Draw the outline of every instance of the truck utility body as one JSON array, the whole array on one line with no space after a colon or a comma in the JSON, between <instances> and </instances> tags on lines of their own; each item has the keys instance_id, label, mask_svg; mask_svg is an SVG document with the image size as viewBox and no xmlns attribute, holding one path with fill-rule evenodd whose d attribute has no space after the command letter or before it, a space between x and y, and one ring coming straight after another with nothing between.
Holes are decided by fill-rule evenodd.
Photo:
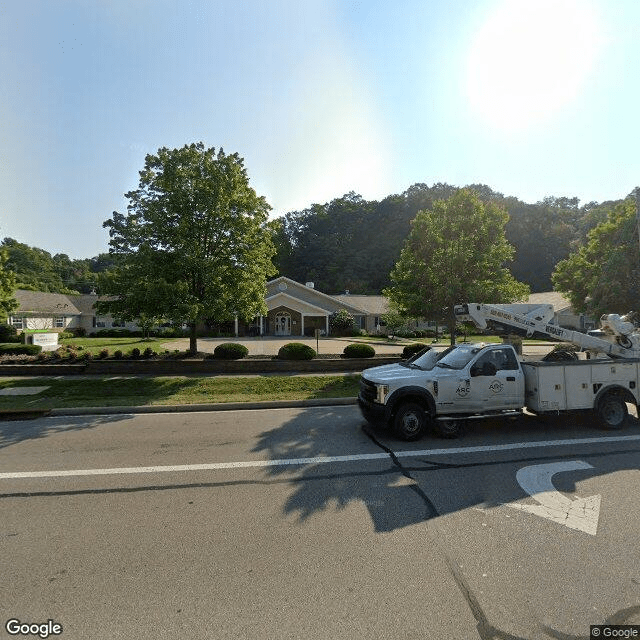
<instances>
[{"instance_id":1,"label":"truck utility body","mask_svg":"<svg viewBox=\"0 0 640 640\"><path fill-rule=\"evenodd\" d=\"M637 404L639 400L637 382L640 376L640 359L622 361L600 360L557 362L525 362L521 363L525 378L525 398L527 408L536 413L563 411L586 410L593 408L595 399L604 392L612 389L629 390L628 400Z\"/></svg>"},{"instance_id":2,"label":"truck utility body","mask_svg":"<svg viewBox=\"0 0 640 640\"><path fill-rule=\"evenodd\" d=\"M570 341L600 354L607 353L619 359L572 360L557 362L522 362L511 344L460 344L439 353L431 348L404 363L371 368L363 372L358 400L362 415L371 422L388 424L398 436L408 440L417 439L431 424L444 437L458 436L462 420L519 414L525 409L540 414L573 411L592 411L606 428L621 428L627 418L627 403L639 404L640 357L632 357L639 353L640 339L626 326L627 333L622 341L613 331L604 338L577 333ZM501 311L500 322L523 327L526 332L540 332L541 326L546 336L565 330L549 323L553 312L546 308L530 308L523 310L520 304L517 313L494 305L475 305L476 322L481 325L486 315ZM458 316L468 315L466 304Z\"/></svg>"}]
</instances>

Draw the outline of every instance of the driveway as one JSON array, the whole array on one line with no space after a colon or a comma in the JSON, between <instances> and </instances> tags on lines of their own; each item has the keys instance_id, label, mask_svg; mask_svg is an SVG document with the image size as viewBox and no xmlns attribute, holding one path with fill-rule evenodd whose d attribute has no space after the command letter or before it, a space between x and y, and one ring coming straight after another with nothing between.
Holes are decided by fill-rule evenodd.
<instances>
[{"instance_id":1,"label":"driveway","mask_svg":"<svg viewBox=\"0 0 640 640\"><path fill-rule=\"evenodd\" d=\"M252 338L198 338L198 352L212 353L217 345L231 342L245 345L249 350L249 355L260 355L271 356L276 355L283 345L293 342L301 342L309 345L320 354L342 354L345 347L357 340L345 338L320 338L316 344L316 338L311 338L295 336L283 337L272 337ZM401 354L405 342L395 344L371 344L378 355L392 355ZM189 346L189 340L185 339L181 342L176 341L163 346L168 349L172 350L176 349L187 350Z\"/></svg>"}]
</instances>

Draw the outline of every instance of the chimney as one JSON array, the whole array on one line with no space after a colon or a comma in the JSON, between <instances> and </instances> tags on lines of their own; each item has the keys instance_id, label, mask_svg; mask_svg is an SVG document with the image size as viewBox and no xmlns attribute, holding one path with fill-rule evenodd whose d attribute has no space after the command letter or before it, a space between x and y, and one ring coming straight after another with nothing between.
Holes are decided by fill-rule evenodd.
<instances>
[{"instance_id":1,"label":"chimney","mask_svg":"<svg viewBox=\"0 0 640 640\"><path fill-rule=\"evenodd\" d=\"M314 287L314 282L306 282L305 285L307 287L313 289Z\"/></svg>"}]
</instances>

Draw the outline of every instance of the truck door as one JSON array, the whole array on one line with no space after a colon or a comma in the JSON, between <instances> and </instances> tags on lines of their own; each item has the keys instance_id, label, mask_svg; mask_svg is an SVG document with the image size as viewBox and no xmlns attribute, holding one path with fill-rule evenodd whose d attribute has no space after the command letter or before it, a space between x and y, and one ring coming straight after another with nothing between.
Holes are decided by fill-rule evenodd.
<instances>
[{"instance_id":1,"label":"truck door","mask_svg":"<svg viewBox=\"0 0 640 640\"><path fill-rule=\"evenodd\" d=\"M524 391L523 375L512 347L498 347L485 350L470 367L470 393L476 400L481 410L487 410L511 408L519 408L523 405Z\"/></svg>"}]
</instances>

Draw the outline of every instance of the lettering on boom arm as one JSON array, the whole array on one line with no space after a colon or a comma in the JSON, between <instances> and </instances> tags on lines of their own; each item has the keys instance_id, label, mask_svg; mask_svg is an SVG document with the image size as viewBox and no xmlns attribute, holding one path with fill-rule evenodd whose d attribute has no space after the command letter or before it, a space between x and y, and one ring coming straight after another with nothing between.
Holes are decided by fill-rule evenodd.
<instances>
[{"instance_id":1,"label":"lettering on boom arm","mask_svg":"<svg viewBox=\"0 0 640 640\"><path fill-rule=\"evenodd\" d=\"M498 310L493 309L489 310L491 315L503 320L510 321L511 323L520 325L524 327L532 327L535 323L532 322L521 316L513 315L510 313Z\"/></svg>"},{"instance_id":2,"label":"lettering on boom arm","mask_svg":"<svg viewBox=\"0 0 640 640\"><path fill-rule=\"evenodd\" d=\"M559 337L563 337L565 335L565 331L562 329L556 326L550 325L546 325L545 327L545 331L549 334L554 335Z\"/></svg>"}]
</instances>

